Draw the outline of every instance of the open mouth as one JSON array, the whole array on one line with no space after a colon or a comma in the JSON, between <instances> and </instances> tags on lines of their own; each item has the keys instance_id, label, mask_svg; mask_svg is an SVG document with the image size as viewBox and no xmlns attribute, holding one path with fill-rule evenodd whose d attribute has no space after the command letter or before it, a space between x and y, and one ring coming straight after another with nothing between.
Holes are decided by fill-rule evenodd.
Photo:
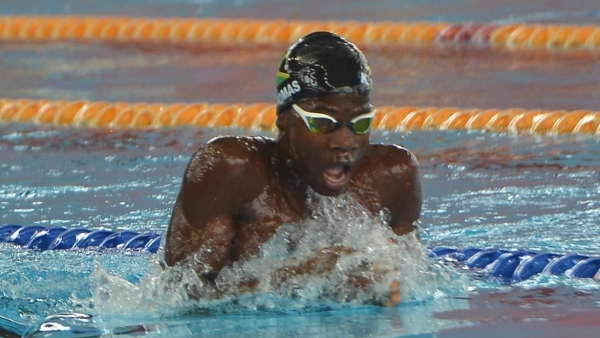
<instances>
[{"instance_id":1,"label":"open mouth","mask_svg":"<svg viewBox=\"0 0 600 338\"><path fill-rule=\"evenodd\" d=\"M324 170L323 175L324 180L326 185L331 189L335 190L339 190L347 186L349 182L350 178L350 167L343 165L335 165Z\"/></svg>"}]
</instances>

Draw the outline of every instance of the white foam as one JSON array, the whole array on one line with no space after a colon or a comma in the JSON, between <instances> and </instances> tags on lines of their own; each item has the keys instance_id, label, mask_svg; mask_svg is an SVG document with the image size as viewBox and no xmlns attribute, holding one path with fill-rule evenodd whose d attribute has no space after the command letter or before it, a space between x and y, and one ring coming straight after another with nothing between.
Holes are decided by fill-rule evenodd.
<instances>
[{"instance_id":1,"label":"white foam","mask_svg":"<svg viewBox=\"0 0 600 338\"><path fill-rule=\"evenodd\" d=\"M150 312L163 313L174 309L187 311L200 308L211 311L252 310L286 311L384 302L389 293L389 287L392 281L400 281L403 302L420 302L450 293L465 293L468 281L461 278L455 270L440 265L428 257L426 250L414 234L398 237L388 225L389 215L385 212L373 215L347 194L337 197L325 197L312 193L309 199L311 214L306 222L281 226L272 239L264 243L257 257L244 261L239 261L223 269L215 281L216 286L202 281L192 270L183 266L161 269L154 262L154 267L137 286L98 268L93 278L95 282L93 301L96 311L107 313L135 312L142 308L146 314ZM315 260L322 271L316 274L285 274L310 260ZM357 287L353 281L358 277L371 282L369 286ZM256 286L251 293L244 285L253 282ZM187 294L199 295L201 300L191 301ZM327 259L317 259L327 255L331 256ZM330 254L336 250L339 254Z\"/></svg>"}]
</instances>

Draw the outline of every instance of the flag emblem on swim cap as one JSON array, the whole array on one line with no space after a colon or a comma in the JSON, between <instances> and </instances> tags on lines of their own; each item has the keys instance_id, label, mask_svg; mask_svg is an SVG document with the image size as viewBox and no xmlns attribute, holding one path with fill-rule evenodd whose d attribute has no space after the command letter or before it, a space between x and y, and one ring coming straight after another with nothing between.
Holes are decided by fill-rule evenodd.
<instances>
[{"instance_id":1,"label":"flag emblem on swim cap","mask_svg":"<svg viewBox=\"0 0 600 338\"><path fill-rule=\"evenodd\" d=\"M290 75L289 74L278 71L277 74L276 81L276 85L279 87L281 83L288 79Z\"/></svg>"},{"instance_id":2,"label":"flag emblem on swim cap","mask_svg":"<svg viewBox=\"0 0 600 338\"><path fill-rule=\"evenodd\" d=\"M277 112L279 113L293 103L324 95L336 93L355 93L369 97L372 84L370 68L362 52L353 44L340 36L330 32L314 32L300 39L287 50L282 59L278 69L276 81L278 101Z\"/></svg>"}]
</instances>

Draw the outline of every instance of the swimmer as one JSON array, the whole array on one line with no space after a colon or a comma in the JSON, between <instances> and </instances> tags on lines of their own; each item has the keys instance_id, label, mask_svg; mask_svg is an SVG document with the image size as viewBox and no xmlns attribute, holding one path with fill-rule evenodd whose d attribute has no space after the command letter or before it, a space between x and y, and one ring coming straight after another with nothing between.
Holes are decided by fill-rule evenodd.
<instances>
[{"instance_id":1,"label":"swimmer","mask_svg":"<svg viewBox=\"0 0 600 338\"><path fill-rule=\"evenodd\" d=\"M175 203L166 238L165 263L170 266L189 263L203 280L213 282L223 268L236 261L251 258L259 252L262 244L269 240L281 225L301 223L309 214L307 199L310 190L324 196L350 194L374 215L385 209L390 213L389 226L398 236L417 231L416 222L420 216L422 202L419 170L415 157L405 148L395 145L369 144L369 135L374 116L370 97L372 84L370 68L362 52L353 44L338 35L328 32L314 32L300 39L285 52L277 72L277 138L253 137L219 137L212 140L194 154L184 174L180 192ZM320 273L314 269L318 260L330 261L325 266L333 267L343 248L326 248L314 259L294 269L291 273ZM379 302L385 305L396 305L400 300L399 283L393 282L388 300ZM368 285L370 281L356 281L360 285Z\"/></svg>"}]
</instances>

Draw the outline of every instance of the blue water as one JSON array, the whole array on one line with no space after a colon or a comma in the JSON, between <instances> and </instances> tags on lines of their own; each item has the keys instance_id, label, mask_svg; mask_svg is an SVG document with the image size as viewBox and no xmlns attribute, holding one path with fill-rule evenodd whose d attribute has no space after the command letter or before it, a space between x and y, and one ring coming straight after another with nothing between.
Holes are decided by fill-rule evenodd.
<instances>
[{"instance_id":1,"label":"blue water","mask_svg":"<svg viewBox=\"0 0 600 338\"><path fill-rule=\"evenodd\" d=\"M430 295L408 300L394 308L359 305L292 311L287 307L226 312L217 304L212 312L155 310L157 302L136 288L155 270L157 256L133 253L65 252L36 252L0 243L0 329L22 332L47 316L61 312L87 312L96 316L90 326L105 333L143 325L149 336L266 337L310 336L323 337L453 337L453 328L475 327L480 324L543 322L599 308L598 282L564 277L542 276L510 286L466 271L452 270L459 276L426 288ZM374 132L373 142L400 143L414 151L422 167L424 199L422 239L427 246L489 247L600 255L596 239L600 212L600 141L597 137L510 135L476 132ZM171 128L147 131L48 127L34 125L0 124L0 223L164 232L184 169L191 154L206 140L222 134L275 136L254 131ZM56 43L1 43L0 48L0 97L162 102L270 102L273 98L273 68L285 46L225 48L208 44L190 47ZM392 48L366 51L375 75L374 103L381 105L419 105L494 108L597 109L600 105L597 75L600 63L594 55L515 53L462 49L415 51ZM596 24L600 15L595 0L584 0L549 4L545 1L500 1L492 3L470 0L442 3L430 1L396 1L327 3L268 1L48 1L36 3L11 0L0 2L0 14L54 14L339 19L382 21L416 20L464 22L525 22ZM102 302L98 292L108 275L119 278L105 285L113 286L112 301ZM524 331L510 332L515 337L534 337ZM313 6L319 11L305 11Z\"/></svg>"},{"instance_id":2,"label":"blue water","mask_svg":"<svg viewBox=\"0 0 600 338\"><path fill-rule=\"evenodd\" d=\"M576 136L517 136L472 132L434 132L390 133L374 132L373 142L400 143L414 150L422 166L425 201L422 221L424 242L429 246L447 245L539 250L561 253L578 252L597 256L600 251L594 240L600 211L600 142L597 138ZM155 131L120 131L14 125L0 125L0 183L0 223L35 224L50 226L121 229L162 232L168 222L173 201L178 191L181 175L191 153L203 142L222 133L246 135L254 132L234 129L221 130L163 129ZM463 321L435 319L435 314L470 307L459 287L454 294L446 289L444 297L423 299L390 309L370 306L352 306L330 311L311 310L281 314L290 310L248 312L213 315L159 315L129 308L126 303L141 295L130 291L115 294L123 299L123 305L94 306L92 293L99 280L97 274L100 269L135 284L140 282L156 257L143 254L50 251L36 252L0 243L3 259L0 263L0 315L30 325L44 317L59 312L85 311L94 313L107 330L141 324L158 331L189 335L201 333L207 336L236 336L241 333L260 336L314 335L319 336L407 336L434 332L468 322ZM524 282L519 287L529 289L552 286L569 287L568 293L597 288L595 281L545 277ZM502 285L490 279L480 280L466 272L471 281L461 286L479 290L502 290ZM572 305L569 296L559 295L555 301ZM577 310L590 305L575 304Z\"/></svg>"}]
</instances>

